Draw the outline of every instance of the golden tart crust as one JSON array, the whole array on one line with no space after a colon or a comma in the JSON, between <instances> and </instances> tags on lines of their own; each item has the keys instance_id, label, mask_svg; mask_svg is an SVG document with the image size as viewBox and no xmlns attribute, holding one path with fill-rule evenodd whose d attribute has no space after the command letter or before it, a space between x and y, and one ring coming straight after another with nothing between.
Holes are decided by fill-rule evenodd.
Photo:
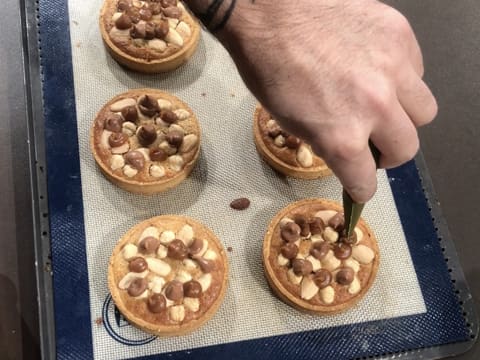
<instances>
[{"instance_id":1,"label":"golden tart crust","mask_svg":"<svg viewBox=\"0 0 480 360\"><path fill-rule=\"evenodd\" d=\"M255 143L257 150L266 162L276 170L285 175L298 178L309 179L313 179L330 175L332 173L323 160L312 152L311 147L300 140L281 129L277 123L265 109L261 105L257 105L254 114L254 122L253 126ZM288 147L287 143L292 139L293 146Z\"/></svg>"},{"instance_id":2,"label":"golden tart crust","mask_svg":"<svg viewBox=\"0 0 480 360\"><path fill-rule=\"evenodd\" d=\"M120 312L134 325L147 332L160 336L168 336L181 335L195 330L212 318L223 301L227 287L228 269L228 261L223 247L218 239L207 227L188 217L172 215L163 215L146 220L134 226L120 239L111 256L108 269L108 284L113 299ZM181 295L174 297L169 290L173 283L180 284L180 288L187 289L187 283L199 282L201 290L195 295L185 290L181 291ZM189 254L178 257L181 252L170 253L173 242L183 242ZM156 310L151 304L151 299L155 296L162 298L164 306ZM195 241L200 241L203 248L193 256L191 250ZM142 262L148 266L144 272L142 267L133 272L132 267L133 262ZM144 279L142 288L135 287L132 283L140 278ZM198 259L209 263L209 271L200 266ZM144 247L145 238L150 238L150 244ZM152 244L151 238L157 239Z\"/></svg>"},{"instance_id":3,"label":"golden tart crust","mask_svg":"<svg viewBox=\"0 0 480 360\"><path fill-rule=\"evenodd\" d=\"M97 164L106 178L116 185L128 191L141 194L152 194L168 190L176 186L187 177L192 170L200 152L200 127L194 113L183 101L168 93L153 89L135 89L118 95L106 103L97 114L92 126L90 136L90 147ZM143 166L132 160L131 152L143 154ZM149 143L146 129L155 133L153 142ZM144 103L154 108L158 104L157 108L145 109ZM120 146L115 146L126 139L129 139ZM172 139L175 132L178 139ZM169 119L168 123L162 119ZM155 156L151 153L156 150ZM113 136L115 142L111 142Z\"/></svg>"},{"instance_id":4,"label":"golden tart crust","mask_svg":"<svg viewBox=\"0 0 480 360\"><path fill-rule=\"evenodd\" d=\"M114 59L122 65L135 71L150 73L155 73L171 71L185 63L195 52L200 38L200 27L197 21L185 8L181 1L170 0L157 2L130 0L105 0L100 15L99 22L101 34L106 47ZM170 33L166 35L131 35L132 29L138 24L142 29L147 22L156 27L163 23L167 24ZM128 16L128 23L118 28L117 21L121 14ZM167 7L176 10L177 15L172 17L171 11L165 10ZM120 1L129 4L128 8L119 5ZM152 12L153 6L158 6L159 10ZM168 6L170 2L177 5ZM145 18L145 13L149 14Z\"/></svg>"},{"instance_id":5,"label":"golden tart crust","mask_svg":"<svg viewBox=\"0 0 480 360\"><path fill-rule=\"evenodd\" d=\"M380 256L377 241L372 231L364 220L360 219L355 231L356 244L347 246L343 239L334 241L336 234L342 233L341 224L336 232L330 225L334 223L333 217L337 214L343 219L342 208L337 202L321 199L306 199L288 205L275 216L269 225L263 242L263 262L266 277L271 288L282 301L302 311L317 314L335 314L351 308L365 295L373 283L378 269ZM305 236L300 234L297 241L286 241L285 236L290 232L295 235L302 217L310 224L317 218L321 218L324 224L323 230L318 227ZM294 243L298 252L289 253L283 246L294 248ZM350 246L350 255L345 251L338 250ZM330 282L325 274L327 271L330 275ZM341 259L337 258L336 248ZM305 261L310 263L305 266ZM318 252L311 250L316 248Z\"/></svg>"}]
</instances>

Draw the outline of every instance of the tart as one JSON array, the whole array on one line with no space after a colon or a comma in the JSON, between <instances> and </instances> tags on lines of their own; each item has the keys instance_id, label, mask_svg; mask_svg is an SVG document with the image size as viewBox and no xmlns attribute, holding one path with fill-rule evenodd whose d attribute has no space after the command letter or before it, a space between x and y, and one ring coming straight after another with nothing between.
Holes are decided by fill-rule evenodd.
<instances>
[{"instance_id":1,"label":"tart","mask_svg":"<svg viewBox=\"0 0 480 360\"><path fill-rule=\"evenodd\" d=\"M313 179L326 176L332 173L323 160L314 154L310 146L301 140L282 129L275 119L262 107L258 105L254 114L254 139L257 150L266 162L276 170L285 175L297 178L309 179Z\"/></svg>"},{"instance_id":2,"label":"tart","mask_svg":"<svg viewBox=\"0 0 480 360\"><path fill-rule=\"evenodd\" d=\"M100 16L100 29L104 43L114 59L122 65L136 71L148 73L154 73L170 71L178 67L188 60L196 50L200 35L200 28L198 23L189 13L181 2L176 0L105 0Z\"/></svg>"},{"instance_id":3,"label":"tart","mask_svg":"<svg viewBox=\"0 0 480 360\"><path fill-rule=\"evenodd\" d=\"M344 218L341 206L333 201L318 199L307 199L290 204L279 212L270 223L263 244L263 263L268 283L281 300L297 309L314 314L335 314L351 308L366 294L374 281L379 264L379 250L375 236L364 220L360 219L352 237L346 238L344 230Z\"/></svg>"},{"instance_id":4,"label":"tart","mask_svg":"<svg viewBox=\"0 0 480 360\"><path fill-rule=\"evenodd\" d=\"M183 102L174 96L158 90L150 89L136 89L117 95L101 108L95 119L91 130L90 139L91 150L98 165L102 172L111 182L128 191L136 193L149 194L160 192L174 187L187 177L191 171L199 155L200 149L200 130L198 122L192 110Z\"/></svg>"},{"instance_id":5,"label":"tart","mask_svg":"<svg viewBox=\"0 0 480 360\"><path fill-rule=\"evenodd\" d=\"M181 335L192 331L203 325L215 314L222 302L226 291L228 272L228 264L226 255L222 245L213 233L206 227L194 220L183 216L165 215L149 219L138 224L129 230L118 242L109 261L108 274L108 282L110 291L115 304L119 310L132 324L145 331L160 336L168 336Z\"/></svg>"}]
</instances>

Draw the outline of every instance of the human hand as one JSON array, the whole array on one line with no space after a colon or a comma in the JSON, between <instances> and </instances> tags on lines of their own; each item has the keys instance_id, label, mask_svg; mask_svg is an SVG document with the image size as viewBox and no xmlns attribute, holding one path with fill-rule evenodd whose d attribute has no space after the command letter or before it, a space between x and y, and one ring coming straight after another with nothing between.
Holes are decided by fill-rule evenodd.
<instances>
[{"instance_id":1,"label":"human hand","mask_svg":"<svg viewBox=\"0 0 480 360\"><path fill-rule=\"evenodd\" d=\"M437 104L430 90L422 80L424 70L421 51L414 34L406 18L393 8L374 0L306 0L295 2L288 0L256 0L252 1L238 1L225 27L216 34L230 53L250 90L287 131L304 139L337 175L344 187L356 202L367 202L376 191L376 166L368 145L369 138L381 153L379 164L382 168L395 167L413 158L420 147L416 128L430 122L437 114ZM228 5L221 5L219 12L226 11Z\"/></svg>"}]
</instances>

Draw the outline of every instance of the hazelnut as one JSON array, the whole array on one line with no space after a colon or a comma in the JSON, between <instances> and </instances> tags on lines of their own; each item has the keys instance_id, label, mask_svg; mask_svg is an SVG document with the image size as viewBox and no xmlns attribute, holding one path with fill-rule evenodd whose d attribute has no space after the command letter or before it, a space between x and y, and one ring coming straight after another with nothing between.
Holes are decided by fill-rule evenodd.
<instances>
[{"instance_id":1,"label":"hazelnut","mask_svg":"<svg viewBox=\"0 0 480 360\"><path fill-rule=\"evenodd\" d=\"M327 254L330 249L330 244L327 242L322 241L322 242L315 242L310 250L310 254L314 257L319 260L322 260Z\"/></svg>"},{"instance_id":2,"label":"hazelnut","mask_svg":"<svg viewBox=\"0 0 480 360\"><path fill-rule=\"evenodd\" d=\"M203 248L203 242L201 239L197 238L195 238L190 245L188 249L190 255L195 255L200 252Z\"/></svg>"},{"instance_id":3,"label":"hazelnut","mask_svg":"<svg viewBox=\"0 0 480 360\"><path fill-rule=\"evenodd\" d=\"M158 162L164 161L168 158L168 154L163 150L159 148L153 148L155 149L151 149L149 154L152 161L160 161Z\"/></svg>"},{"instance_id":4,"label":"hazelnut","mask_svg":"<svg viewBox=\"0 0 480 360\"><path fill-rule=\"evenodd\" d=\"M307 218L306 217L306 216L300 214L295 217L295 223L299 225L301 229L300 235L306 237L304 236L308 236L310 233L310 226Z\"/></svg>"},{"instance_id":5,"label":"hazelnut","mask_svg":"<svg viewBox=\"0 0 480 360\"><path fill-rule=\"evenodd\" d=\"M184 243L184 242L178 239L176 239L171 242L168 246L168 256L173 259L179 260L183 260L184 259L188 256L188 249Z\"/></svg>"},{"instance_id":6,"label":"hazelnut","mask_svg":"<svg viewBox=\"0 0 480 360\"><path fill-rule=\"evenodd\" d=\"M166 301L165 297L161 294L154 294L148 298L147 305L149 310L153 313L158 313L162 311L166 308Z\"/></svg>"},{"instance_id":7,"label":"hazelnut","mask_svg":"<svg viewBox=\"0 0 480 360\"><path fill-rule=\"evenodd\" d=\"M160 0L161 6L164 8L166 8L170 6L177 6L177 0Z\"/></svg>"},{"instance_id":8,"label":"hazelnut","mask_svg":"<svg viewBox=\"0 0 480 360\"><path fill-rule=\"evenodd\" d=\"M109 140L109 145L113 148L118 147L124 144L128 141L128 136L125 134L121 132L113 132L109 137L108 142Z\"/></svg>"},{"instance_id":9,"label":"hazelnut","mask_svg":"<svg viewBox=\"0 0 480 360\"><path fill-rule=\"evenodd\" d=\"M140 273L148 269L148 265L146 261L141 257L135 257L129 262L128 269L133 272Z\"/></svg>"},{"instance_id":10,"label":"hazelnut","mask_svg":"<svg viewBox=\"0 0 480 360\"><path fill-rule=\"evenodd\" d=\"M283 245L280 250L281 253L285 258L290 260L295 258L297 255L299 250L297 246L293 243L288 243L284 245Z\"/></svg>"},{"instance_id":11,"label":"hazelnut","mask_svg":"<svg viewBox=\"0 0 480 360\"><path fill-rule=\"evenodd\" d=\"M161 119L165 122L169 124L175 123L178 119L177 115L172 111L170 110L163 110L160 115Z\"/></svg>"},{"instance_id":12,"label":"hazelnut","mask_svg":"<svg viewBox=\"0 0 480 360\"><path fill-rule=\"evenodd\" d=\"M140 252L146 254L151 254L156 252L160 244L159 240L151 236L149 236L141 240L138 247Z\"/></svg>"},{"instance_id":13,"label":"hazelnut","mask_svg":"<svg viewBox=\"0 0 480 360\"><path fill-rule=\"evenodd\" d=\"M149 21L152 17L152 15L153 15L151 10L147 8L143 8L139 10L139 15L141 20Z\"/></svg>"},{"instance_id":14,"label":"hazelnut","mask_svg":"<svg viewBox=\"0 0 480 360\"><path fill-rule=\"evenodd\" d=\"M208 260L201 257L196 258L196 260L198 263L203 273L210 273L215 267L215 262L211 260Z\"/></svg>"},{"instance_id":15,"label":"hazelnut","mask_svg":"<svg viewBox=\"0 0 480 360\"><path fill-rule=\"evenodd\" d=\"M169 31L169 28L168 21L164 20L162 21L156 25L155 30L155 36L158 38L163 40L167 35Z\"/></svg>"},{"instance_id":16,"label":"hazelnut","mask_svg":"<svg viewBox=\"0 0 480 360\"><path fill-rule=\"evenodd\" d=\"M159 104L158 106L158 102L154 97L147 95L143 95L145 96L140 97L138 101L138 106L140 110L143 114L147 116L152 117L159 113L160 111Z\"/></svg>"},{"instance_id":17,"label":"hazelnut","mask_svg":"<svg viewBox=\"0 0 480 360\"><path fill-rule=\"evenodd\" d=\"M183 288L185 296L188 297L194 298L198 298L201 296L202 290L201 284L197 281L196 280L192 280L183 284Z\"/></svg>"},{"instance_id":18,"label":"hazelnut","mask_svg":"<svg viewBox=\"0 0 480 360\"><path fill-rule=\"evenodd\" d=\"M129 29L133 24L131 19L126 13L122 13L119 18L115 21L115 25L118 29L123 30Z\"/></svg>"},{"instance_id":19,"label":"hazelnut","mask_svg":"<svg viewBox=\"0 0 480 360\"><path fill-rule=\"evenodd\" d=\"M350 245L345 243L339 242L334 247L334 256L341 260L344 260L350 257L352 253L352 249Z\"/></svg>"},{"instance_id":20,"label":"hazelnut","mask_svg":"<svg viewBox=\"0 0 480 360\"><path fill-rule=\"evenodd\" d=\"M133 297L135 297L139 296L144 293L148 286L146 279L142 278L135 278L130 284L127 289L128 294Z\"/></svg>"},{"instance_id":21,"label":"hazelnut","mask_svg":"<svg viewBox=\"0 0 480 360\"><path fill-rule=\"evenodd\" d=\"M312 279L319 288L322 289L330 285L330 284L332 280L332 276L330 272L328 270L324 269L320 269L314 273Z\"/></svg>"},{"instance_id":22,"label":"hazelnut","mask_svg":"<svg viewBox=\"0 0 480 360\"><path fill-rule=\"evenodd\" d=\"M328 224L331 227L336 231L339 232L342 230L343 230L344 224L344 214L340 212L339 212L333 216L333 217L329 219Z\"/></svg>"},{"instance_id":23,"label":"hazelnut","mask_svg":"<svg viewBox=\"0 0 480 360\"><path fill-rule=\"evenodd\" d=\"M339 270L336 274L336 282L341 285L348 285L352 283L354 279L355 274L353 269L348 267L346 267L339 269Z\"/></svg>"},{"instance_id":24,"label":"hazelnut","mask_svg":"<svg viewBox=\"0 0 480 360\"><path fill-rule=\"evenodd\" d=\"M146 40L150 40L155 38L155 30L156 26L155 23L151 22L147 22L145 25L145 38Z\"/></svg>"},{"instance_id":25,"label":"hazelnut","mask_svg":"<svg viewBox=\"0 0 480 360\"><path fill-rule=\"evenodd\" d=\"M120 11L124 11L129 9L131 6L131 2L128 0L119 0L117 5L117 9Z\"/></svg>"},{"instance_id":26,"label":"hazelnut","mask_svg":"<svg viewBox=\"0 0 480 360\"><path fill-rule=\"evenodd\" d=\"M181 300L184 296L184 291L182 282L181 282L177 280L173 280L167 284L165 290L165 296L169 299L173 301L177 301Z\"/></svg>"},{"instance_id":27,"label":"hazelnut","mask_svg":"<svg viewBox=\"0 0 480 360\"><path fill-rule=\"evenodd\" d=\"M297 241L300 237L301 229L299 225L294 222L290 222L286 224L285 225L281 231L281 235L284 240L288 242L293 242Z\"/></svg>"},{"instance_id":28,"label":"hazelnut","mask_svg":"<svg viewBox=\"0 0 480 360\"><path fill-rule=\"evenodd\" d=\"M135 39L144 39L146 35L146 27L144 23L138 23L133 26L130 31L130 36ZM131 14L131 18L133 19L133 17Z\"/></svg>"},{"instance_id":29,"label":"hazelnut","mask_svg":"<svg viewBox=\"0 0 480 360\"><path fill-rule=\"evenodd\" d=\"M301 140L298 138L292 135L288 135L285 140L285 144L287 147L291 149L295 149L299 148L301 144Z\"/></svg>"},{"instance_id":30,"label":"hazelnut","mask_svg":"<svg viewBox=\"0 0 480 360\"><path fill-rule=\"evenodd\" d=\"M310 223L310 230L312 235L321 234L325 228L325 224L322 219L318 217L314 217Z\"/></svg>"},{"instance_id":31,"label":"hazelnut","mask_svg":"<svg viewBox=\"0 0 480 360\"><path fill-rule=\"evenodd\" d=\"M171 131L170 130L166 136L166 139L167 141L170 145L178 148L182 143L184 136L184 135L182 132L175 130Z\"/></svg>"},{"instance_id":32,"label":"hazelnut","mask_svg":"<svg viewBox=\"0 0 480 360\"><path fill-rule=\"evenodd\" d=\"M117 114L109 114L105 120L104 127L107 130L113 132L121 132L122 128L123 120L121 116Z\"/></svg>"},{"instance_id":33,"label":"hazelnut","mask_svg":"<svg viewBox=\"0 0 480 360\"><path fill-rule=\"evenodd\" d=\"M137 110L135 106L129 106L122 109L121 112L122 115L125 120L131 122L135 122L138 118L138 114Z\"/></svg>"},{"instance_id":34,"label":"hazelnut","mask_svg":"<svg viewBox=\"0 0 480 360\"><path fill-rule=\"evenodd\" d=\"M145 158L141 152L137 151L130 151L125 155L125 159L127 163L131 165L134 169L140 170L144 167L145 163Z\"/></svg>"},{"instance_id":35,"label":"hazelnut","mask_svg":"<svg viewBox=\"0 0 480 360\"><path fill-rule=\"evenodd\" d=\"M155 127L151 124L147 124L138 128L137 133L138 140L141 145L144 146L148 146L153 143L156 139L157 135Z\"/></svg>"},{"instance_id":36,"label":"hazelnut","mask_svg":"<svg viewBox=\"0 0 480 360\"><path fill-rule=\"evenodd\" d=\"M298 276L307 275L311 273L313 269L312 265L308 260L300 259L294 259L292 262L292 268L294 273Z\"/></svg>"},{"instance_id":37,"label":"hazelnut","mask_svg":"<svg viewBox=\"0 0 480 360\"><path fill-rule=\"evenodd\" d=\"M139 10L132 6L128 10L127 8L127 13L133 23L137 24L140 20L140 17Z\"/></svg>"},{"instance_id":38,"label":"hazelnut","mask_svg":"<svg viewBox=\"0 0 480 360\"><path fill-rule=\"evenodd\" d=\"M181 9L180 9L176 6L170 6L161 10L163 10L163 13L166 17L179 19L181 17L182 13Z\"/></svg>"}]
</instances>

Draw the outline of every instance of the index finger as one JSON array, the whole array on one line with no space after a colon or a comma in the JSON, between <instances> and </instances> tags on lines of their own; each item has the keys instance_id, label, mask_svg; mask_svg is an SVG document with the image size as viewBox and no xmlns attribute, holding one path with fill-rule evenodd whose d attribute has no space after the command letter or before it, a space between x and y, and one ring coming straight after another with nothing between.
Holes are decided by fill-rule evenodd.
<instances>
[{"instance_id":1,"label":"index finger","mask_svg":"<svg viewBox=\"0 0 480 360\"><path fill-rule=\"evenodd\" d=\"M371 199L375 193L377 187L376 168L376 164L371 150L366 142L364 146L360 149L351 150L347 149L343 149L323 155L323 159L338 178L342 184L345 190L349 193L353 200L360 203L364 203ZM347 147L350 145L343 145Z\"/></svg>"}]
</instances>

